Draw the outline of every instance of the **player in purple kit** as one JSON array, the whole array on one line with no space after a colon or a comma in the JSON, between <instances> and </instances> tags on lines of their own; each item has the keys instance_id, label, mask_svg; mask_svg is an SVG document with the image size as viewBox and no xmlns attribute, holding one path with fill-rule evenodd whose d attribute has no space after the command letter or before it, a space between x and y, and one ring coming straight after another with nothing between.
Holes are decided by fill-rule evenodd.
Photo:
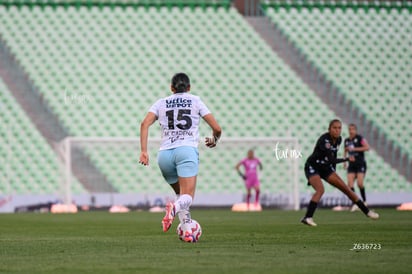
<instances>
[{"instance_id":1,"label":"player in purple kit","mask_svg":"<svg viewBox=\"0 0 412 274\"><path fill-rule=\"evenodd\" d=\"M255 191L255 205L257 206L259 203L260 186L260 182L258 176L257 168L259 167L260 170L264 169L260 160L254 156L254 150L249 150L246 158L242 159L235 167L240 176L245 180L245 184L247 191L247 196L246 201L248 209L249 209L251 194L251 190L254 189ZM240 166L244 166L245 173L243 174L240 170Z\"/></svg>"}]
</instances>

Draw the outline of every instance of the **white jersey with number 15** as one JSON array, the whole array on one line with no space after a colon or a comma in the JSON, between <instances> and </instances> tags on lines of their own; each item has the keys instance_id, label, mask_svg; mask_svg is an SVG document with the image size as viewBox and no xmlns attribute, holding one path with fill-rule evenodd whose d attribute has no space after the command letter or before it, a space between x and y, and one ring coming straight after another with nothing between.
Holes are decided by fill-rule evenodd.
<instances>
[{"instance_id":1,"label":"white jersey with number 15","mask_svg":"<svg viewBox=\"0 0 412 274\"><path fill-rule=\"evenodd\" d=\"M184 93L176 93L170 96L158 100L149 110L157 116L161 129L161 141L160 150L164 150L184 146L198 147L199 138L199 128L200 118L210 113L209 109L205 105L198 96L194 96L186 92Z\"/></svg>"}]
</instances>

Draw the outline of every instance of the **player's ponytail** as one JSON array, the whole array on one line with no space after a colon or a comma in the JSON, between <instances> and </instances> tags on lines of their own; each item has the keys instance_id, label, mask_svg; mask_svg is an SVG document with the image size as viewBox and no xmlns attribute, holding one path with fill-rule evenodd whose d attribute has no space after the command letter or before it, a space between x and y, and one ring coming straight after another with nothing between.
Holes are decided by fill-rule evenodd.
<instances>
[{"instance_id":1,"label":"player's ponytail","mask_svg":"<svg viewBox=\"0 0 412 274\"><path fill-rule=\"evenodd\" d=\"M171 81L171 84L176 93L180 93L188 91L190 86L190 80L188 76L184 73L178 73L174 75Z\"/></svg>"}]
</instances>

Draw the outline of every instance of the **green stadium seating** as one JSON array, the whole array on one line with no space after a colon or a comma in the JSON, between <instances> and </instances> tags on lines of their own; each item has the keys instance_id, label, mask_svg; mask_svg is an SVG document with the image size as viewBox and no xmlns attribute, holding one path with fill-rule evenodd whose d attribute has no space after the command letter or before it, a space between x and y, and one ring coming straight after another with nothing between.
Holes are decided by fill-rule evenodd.
<instances>
[{"instance_id":1,"label":"green stadium seating","mask_svg":"<svg viewBox=\"0 0 412 274\"><path fill-rule=\"evenodd\" d=\"M0 175L2 179L0 186L0 194L7 195L32 193L35 194L44 194L48 193L62 195L62 175L56 155L28 118L12 96L3 81L0 78L0 108L2 112L0 119L1 128L0 133L0 153L2 161L0 164ZM74 179L73 188L73 193L79 193L84 191L81 186Z\"/></svg>"},{"instance_id":2,"label":"green stadium seating","mask_svg":"<svg viewBox=\"0 0 412 274\"><path fill-rule=\"evenodd\" d=\"M412 63L412 55L411 50L412 16L410 8L389 8L385 7L365 9L361 8L288 8L284 7L276 8L270 6L266 8L266 13L308 59L312 63L331 81L365 114L366 118L378 126L393 141L398 145L410 156L412 155L412 127L410 127L412 114L412 76L409 69Z\"/></svg>"},{"instance_id":3,"label":"green stadium seating","mask_svg":"<svg viewBox=\"0 0 412 274\"><path fill-rule=\"evenodd\" d=\"M169 79L177 71L188 71L192 81L192 91L204 100L222 124L225 137L256 137L291 136L298 137L304 157L311 153L316 138L325 131L329 120L335 117L333 113L262 40L234 8L222 7L102 7L47 7L34 6L10 7L0 6L0 32L4 40L42 95L50 108L72 136L108 136L135 137L139 130L139 123L152 103L169 93ZM167 189L155 164L145 168L139 168L136 163L137 151L133 150L118 152L115 157L105 148L92 149L86 148L87 153L95 164L119 192L150 193ZM214 151L221 163L229 167L216 170L215 178L207 184L199 184L199 190L204 193L243 192L243 187L233 168L249 148L241 148L225 153ZM394 191L412 191L411 185L389 167L375 152L370 152L368 158L372 167L368 175L374 191L387 188ZM283 182L289 181L287 167L275 162L272 154L266 153L263 159L269 169L278 169L277 178L267 178L265 169L262 174L263 188L273 192L289 186ZM212 168L212 161L208 151L202 151L200 180L207 180L202 172ZM302 170L304 161L300 161L300 192L308 192ZM160 175L147 182L145 178L154 172ZM150 133L150 137L158 137L158 130L154 128ZM200 136L210 134L204 124ZM257 155L265 153L257 148Z\"/></svg>"}]
</instances>

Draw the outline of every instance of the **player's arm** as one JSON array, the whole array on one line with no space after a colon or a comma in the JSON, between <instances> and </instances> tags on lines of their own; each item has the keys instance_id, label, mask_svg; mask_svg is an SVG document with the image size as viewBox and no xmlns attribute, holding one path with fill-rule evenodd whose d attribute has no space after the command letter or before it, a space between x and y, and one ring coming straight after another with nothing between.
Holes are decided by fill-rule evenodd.
<instances>
[{"instance_id":1,"label":"player's arm","mask_svg":"<svg viewBox=\"0 0 412 274\"><path fill-rule=\"evenodd\" d=\"M357 147L352 150L356 152L361 152L368 151L370 148L368 143L366 139L364 138L362 138L361 143L362 146L361 147Z\"/></svg>"},{"instance_id":2,"label":"player's arm","mask_svg":"<svg viewBox=\"0 0 412 274\"><path fill-rule=\"evenodd\" d=\"M329 159L329 163L333 164L334 165L341 163L348 162L354 162L356 157L352 156L342 158L338 158L334 156L333 152L329 149L328 148L325 152L328 159Z\"/></svg>"},{"instance_id":3,"label":"player's arm","mask_svg":"<svg viewBox=\"0 0 412 274\"><path fill-rule=\"evenodd\" d=\"M218 123L214 117L211 113L204 115L203 118L210 127L212 130L212 137L208 137L205 139L205 143L207 147L211 148L216 146L217 141L220 139L222 132L221 128Z\"/></svg>"},{"instance_id":4,"label":"player's arm","mask_svg":"<svg viewBox=\"0 0 412 274\"><path fill-rule=\"evenodd\" d=\"M152 112L148 112L146 116L142 122L141 121L140 130L140 145L141 151L139 161L140 164L147 165L149 164L149 156L147 150L148 136L149 128L157 119L156 115Z\"/></svg>"},{"instance_id":5,"label":"player's arm","mask_svg":"<svg viewBox=\"0 0 412 274\"><path fill-rule=\"evenodd\" d=\"M242 162L239 162L235 167L235 168L237 171L238 175L244 179L245 181L246 177L245 174L244 174L240 171L240 167L242 164Z\"/></svg>"},{"instance_id":6,"label":"player's arm","mask_svg":"<svg viewBox=\"0 0 412 274\"><path fill-rule=\"evenodd\" d=\"M332 151L330 143L323 141L325 140L320 140L319 145L319 149L321 150L325 157L327 157L329 163L334 165L345 162L349 161L353 162L355 160L354 156L347 157L343 158L337 158Z\"/></svg>"},{"instance_id":7,"label":"player's arm","mask_svg":"<svg viewBox=\"0 0 412 274\"><path fill-rule=\"evenodd\" d=\"M346 154L349 150L350 145L347 145L346 140L344 143L344 153L345 151L344 155L346 155Z\"/></svg>"},{"instance_id":8,"label":"player's arm","mask_svg":"<svg viewBox=\"0 0 412 274\"><path fill-rule=\"evenodd\" d=\"M329 160L328 162L333 165L333 166L336 170L336 164L338 164L348 162L354 162L356 157L352 156L342 158L338 158L334 157L333 153L330 151L331 152L327 154L327 156Z\"/></svg>"},{"instance_id":9,"label":"player's arm","mask_svg":"<svg viewBox=\"0 0 412 274\"><path fill-rule=\"evenodd\" d=\"M354 156L350 156L350 157L341 158L337 158L333 160L329 161L333 164L337 164L350 161L351 162L352 162L356 159L355 158Z\"/></svg>"}]
</instances>

